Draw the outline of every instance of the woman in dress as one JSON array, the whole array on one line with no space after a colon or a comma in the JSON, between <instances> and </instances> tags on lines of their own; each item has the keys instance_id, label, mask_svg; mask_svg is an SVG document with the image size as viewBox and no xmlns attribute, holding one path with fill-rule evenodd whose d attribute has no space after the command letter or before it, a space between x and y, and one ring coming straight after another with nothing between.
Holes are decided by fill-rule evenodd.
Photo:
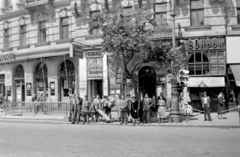
<instances>
[{"instance_id":1,"label":"woman in dress","mask_svg":"<svg viewBox=\"0 0 240 157\"><path fill-rule=\"evenodd\" d=\"M220 92L219 96L218 97L218 118L222 119L222 115L223 113L222 112L224 107L225 101L224 95L223 92Z\"/></svg>"},{"instance_id":2,"label":"woman in dress","mask_svg":"<svg viewBox=\"0 0 240 157\"><path fill-rule=\"evenodd\" d=\"M138 107L138 101L135 100L137 99L133 96L131 100L131 115L133 120L133 124L135 127L138 117L138 109L139 105Z\"/></svg>"},{"instance_id":3,"label":"woman in dress","mask_svg":"<svg viewBox=\"0 0 240 157\"><path fill-rule=\"evenodd\" d=\"M163 122L161 123L165 122L163 121L166 116L165 110L166 110L165 106L166 108L166 101L162 98L164 97L160 96L157 103L158 107L158 113L159 123Z\"/></svg>"}]
</instances>

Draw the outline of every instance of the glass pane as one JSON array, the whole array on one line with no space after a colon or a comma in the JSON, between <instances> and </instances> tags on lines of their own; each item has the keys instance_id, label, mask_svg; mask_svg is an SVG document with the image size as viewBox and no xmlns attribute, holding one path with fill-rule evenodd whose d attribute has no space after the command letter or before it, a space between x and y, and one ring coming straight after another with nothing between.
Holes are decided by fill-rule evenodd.
<instances>
[{"instance_id":1,"label":"glass pane","mask_svg":"<svg viewBox=\"0 0 240 157\"><path fill-rule=\"evenodd\" d=\"M195 55L191 55L189 59L189 63L194 63L194 59L195 61L194 56Z\"/></svg>"},{"instance_id":2,"label":"glass pane","mask_svg":"<svg viewBox=\"0 0 240 157\"><path fill-rule=\"evenodd\" d=\"M204 25L204 11L203 10L199 10L197 11L198 15L197 14L198 18L198 23L197 21L198 25Z\"/></svg>"},{"instance_id":3,"label":"glass pane","mask_svg":"<svg viewBox=\"0 0 240 157\"><path fill-rule=\"evenodd\" d=\"M39 23L39 27L40 29L45 28L46 28L46 22L44 21Z\"/></svg>"},{"instance_id":4,"label":"glass pane","mask_svg":"<svg viewBox=\"0 0 240 157\"><path fill-rule=\"evenodd\" d=\"M191 0L191 9L199 9L204 7L204 3L203 0Z\"/></svg>"},{"instance_id":5,"label":"glass pane","mask_svg":"<svg viewBox=\"0 0 240 157\"><path fill-rule=\"evenodd\" d=\"M62 18L61 20L61 24L64 25L68 24L69 22L69 18Z\"/></svg>"},{"instance_id":6,"label":"glass pane","mask_svg":"<svg viewBox=\"0 0 240 157\"><path fill-rule=\"evenodd\" d=\"M202 62L202 56L201 52L197 53L195 55L196 59L195 57L195 62Z\"/></svg>"},{"instance_id":7,"label":"glass pane","mask_svg":"<svg viewBox=\"0 0 240 157\"><path fill-rule=\"evenodd\" d=\"M168 23L167 22L167 13L156 13L155 15L155 19L158 24Z\"/></svg>"},{"instance_id":8,"label":"glass pane","mask_svg":"<svg viewBox=\"0 0 240 157\"><path fill-rule=\"evenodd\" d=\"M24 33L20 35L20 45L26 45L26 33Z\"/></svg>"},{"instance_id":9,"label":"glass pane","mask_svg":"<svg viewBox=\"0 0 240 157\"><path fill-rule=\"evenodd\" d=\"M223 65L218 65L218 74L225 75L225 66Z\"/></svg>"},{"instance_id":10,"label":"glass pane","mask_svg":"<svg viewBox=\"0 0 240 157\"><path fill-rule=\"evenodd\" d=\"M209 60L207 56L205 55L203 55L203 62L209 62Z\"/></svg>"},{"instance_id":11,"label":"glass pane","mask_svg":"<svg viewBox=\"0 0 240 157\"><path fill-rule=\"evenodd\" d=\"M194 65L192 64L188 64L189 75L194 75Z\"/></svg>"},{"instance_id":12,"label":"glass pane","mask_svg":"<svg viewBox=\"0 0 240 157\"><path fill-rule=\"evenodd\" d=\"M203 74L205 75L209 75L210 73L209 64L203 64Z\"/></svg>"},{"instance_id":13,"label":"glass pane","mask_svg":"<svg viewBox=\"0 0 240 157\"><path fill-rule=\"evenodd\" d=\"M213 63L217 63L217 56L216 51L210 51L210 62Z\"/></svg>"},{"instance_id":14,"label":"glass pane","mask_svg":"<svg viewBox=\"0 0 240 157\"><path fill-rule=\"evenodd\" d=\"M214 75L218 74L218 69L217 64L211 64L211 74L213 75L216 74Z\"/></svg>"},{"instance_id":15,"label":"glass pane","mask_svg":"<svg viewBox=\"0 0 240 157\"><path fill-rule=\"evenodd\" d=\"M163 12L167 11L167 3L163 3L165 4L155 4L155 12Z\"/></svg>"},{"instance_id":16,"label":"glass pane","mask_svg":"<svg viewBox=\"0 0 240 157\"><path fill-rule=\"evenodd\" d=\"M202 75L202 64L197 64L195 65L196 69L196 75Z\"/></svg>"},{"instance_id":17,"label":"glass pane","mask_svg":"<svg viewBox=\"0 0 240 157\"><path fill-rule=\"evenodd\" d=\"M197 11L191 11L191 25L193 26L197 26Z\"/></svg>"},{"instance_id":18,"label":"glass pane","mask_svg":"<svg viewBox=\"0 0 240 157\"><path fill-rule=\"evenodd\" d=\"M62 39L68 39L69 37L69 28L68 30L69 27L68 26L64 26L63 28L62 26L62 36L61 34Z\"/></svg>"}]
</instances>

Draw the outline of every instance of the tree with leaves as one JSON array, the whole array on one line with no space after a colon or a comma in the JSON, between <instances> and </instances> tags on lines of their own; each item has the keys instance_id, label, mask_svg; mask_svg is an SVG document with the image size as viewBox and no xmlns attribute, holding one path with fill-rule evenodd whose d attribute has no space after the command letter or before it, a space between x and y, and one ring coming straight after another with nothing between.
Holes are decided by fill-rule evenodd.
<instances>
[{"instance_id":1,"label":"tree with leaves","mask_svg":"<svg viewBox=\"0 0 240 157\"><path fill-rule=\"evenodd\" d=\"M120 68L122 69L125 74L127 78L132 80L132 84L134 87L135 95L138 96L137 89L137 76L135 72L137 66L143 63L153 62L166 70L166 72L171 73L175 76L175 81L179 69L184 67L184 61L186 57L179 49L172 49L172 44L170 42L159 40L156 41L152 40L156 29L161 31L165 31L167 25L161 24L152 18L152 14L145 12L141 10L131 10L131 12L125 13L121 10L119 14L115 14L99 13L90 18L88 22L89 26L89 30L92 31L96 29L100 29L102 31L103 47L102 46L103 51L111 53L110 61L110 65L115 72Z\"/></svg>"}]
</instances>

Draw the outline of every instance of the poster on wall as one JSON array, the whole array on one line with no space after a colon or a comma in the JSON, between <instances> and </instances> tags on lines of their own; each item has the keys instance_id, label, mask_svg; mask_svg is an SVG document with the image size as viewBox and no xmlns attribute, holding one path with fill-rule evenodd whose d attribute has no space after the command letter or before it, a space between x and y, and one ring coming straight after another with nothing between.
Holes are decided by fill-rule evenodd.
<instances>
[{"instance_id":1,"label":"poster on wall","mask_svg":"<svg viewBox=\"0 0 240 157\"><path fill-rule=\"evenodd\" d=\"M54 96L55 94L55 82L51 82L50 85L50 90L51 96Z\"/></svg>"},{"instance_id":2,"label":"poster on wall","mask_svg":"<svg viewBox=\"0 0 240 157\"><path fill-rule=\"evenodd\" d=\"M27 96L31 96L32 94L32 84L31 83L27 83L26 85L27 89Z\"/></svg>"},{"instance_id":3,"label":"poster on wall","mask_svg":"<svg viewBox=\"0 0 240 157\"><path fill-rule=\"evenodd\" d=\"M39 91L43 91L43 82L41 81L39 81L38 84Z\"/></svg>"},{"instance_id":4,"label":"poster on wall","mask_svg":"<svg viewBox=\"0 0 240 157\"><path fill-rule=\"evenodd\" d=\"M17 90L16 94L17 92L17 101L22 101L21 96L22 95L21 92L22 94L21 87L20 85L17 85L16 92Z\"/></svg>"},{"instance_id":5,"label":"poster on wall","mask_svg":"<svg viewBox=\"0 0 240 157\"><path fill-rule=\"evenodd\" d=\"M87 59L87 76L88 80L95 79L103 79L103 58L89 58L91 59Z\"/></svg>"},{"instance_id":6,"label":"poster on wall","mask_svg":"<svg viewBox=\"0 0 240 157\"><path fill-rule=\"evenodd\" d=\"M8 86L7 89L7 96L11 96L11 86Z\"/></svg>"}]
</instances>

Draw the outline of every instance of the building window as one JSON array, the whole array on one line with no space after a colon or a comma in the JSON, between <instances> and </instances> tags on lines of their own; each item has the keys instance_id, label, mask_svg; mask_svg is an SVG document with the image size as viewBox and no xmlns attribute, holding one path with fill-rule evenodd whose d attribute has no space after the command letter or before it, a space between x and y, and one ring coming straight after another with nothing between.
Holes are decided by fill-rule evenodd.
<instances>
[{"instance_id":1,"label":"building window","mask_svg":"<svg viewBox=\"0 0 240 157\"><path fill-rule=\"evenodd\" d=\"M189 75L224 75L225 73L225 66L224 51L222 50L210 50L208 51L196 51L188 52L189 60L188 65Z\"/></svg>"},{"instance_id":2,"label":"building window","mask_svg":"<svg viewBox=\"0 0 240 157\"><path fill-rule=\"evenodd\" d=\"M3 0L4 2L4 8L10 7L11 5L11 0Z\"/></svg>"},{"instance_id":3,"label":"building window","mask_svg":"<svg viewBox=\"0 0 240 157\"><path fill-rule=\"evenodd\" d=\"M42 42L46 42L46 21L41 21L43 22L39 22L39 42L41 43Z\"/></svg>"},{"instance_id":4,"label":"building window","mask_svg":"<svg viewBox=\"0 0 240 157\"><path fill-rule=\"evenodd\" d=\"M240 8L237 8L237 24L240 24Z\"/></svg>"},{"instance_id":5,"label":"building window","mask_svg":"<svg viewBox=\"0 0 240 157\"><path fill-rule=\"evenodd\" d=\"M190 8L191 16L190 14L191 18L191 26L199 26L204 25L204 4L203 0L191 0L191 4Z\"/></svg>"},{"instance_id":6,"label":"building window","mask_svg":"<svg viewBox=\"0 0 240 157\"><path fill-rule=\"evenodd\" d=\"M99 13L100 13L100 10L95 10L97 11L91 11L90 14L91 19L92 18ZM94 35L94 34L98 34L98 29L92 29L94 30L89 30L89 34ZM95 24L93 23L92 23L93 25Z\"/></svg>"},{"instance_id":7,"label":"building window","mask_svg":"<svg viewBox=\"0 0 240 157\"><path fill-rule=\"evenodd\" d=\"M161 24L166 24L167 22L167 3L158 3L154 4L154 17L157 23L158 24L163 25Z\"/></svg>"},{"instance_id":8,"label":"building window","mask_svg":"<svg viewBox=\"0 0 240 157\"><path fill-rule=\"evenodd\" d=\"M26 36L27 32L26 29L26 25L22 25L21 27L20 25L20 44L21 46L26 45Z\"/></svg>"},{"instance_id":9,"label":"building window","mask_svg":"<svg viewBox=\"0 0 240 157\"><path fill-rule=\"evenodd\" d=\"M60 27L60 39L69 39L69 18L67 17L63 18L61 18L60 25L61 29Z\"/></svg>"},{"instance_id":10,"label":"building window","mask_svg":"<svg viewBox=\"0 0 240 157\"><path fill-rule=\"evenodd\" d=\"M10 46L10 41L9 40L10 36L9 29L4 29L4 49L8 49Z\"/></svg>"}]
</instances>

